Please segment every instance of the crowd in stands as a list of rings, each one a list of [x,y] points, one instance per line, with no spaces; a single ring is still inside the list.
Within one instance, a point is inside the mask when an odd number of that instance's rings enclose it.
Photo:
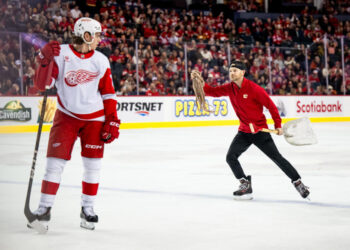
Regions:
[[[256,17],[252,20],[234,20],[233,16],[225,16],[223,12],[216,15],[210,10],[206,11],[165,9],[143,4],[141,0],[130,0],[122,1],[116,0],[102,1],[86,0],[85,9],[71,1],[47,1],[43,4],[26,4],[16,1],[1,7],[0,30],[9,32],[0,32],[0,95],[19,95],[22,81],[24,95],[37,95],[38,92],[33,85],[36,52],[40,48],[39,43],[23,41],[21,50],[17,31],[35,35],[46,41],[57,40],[61,43],[70,43],[75,20],[82,16],[92,17],[101,22],[104,38],[98,49],[109,58],[116,91],[118,95],[189,95],[193,93],[189,76],[185,74],[193,69],[199,69],[208,84],[216,86],[228,81],[229,60],[242,60],[248,65],[247,77],[253,80],[272,94],[283,95],[299,95],[312,94],[317,95],[344,94],[343,71],[346,77],[345,86],[345,93],[350,95],[350,20],[338,20],[337,14],[350,14],[350,5],[340,5],[338,1],[328,1],[321,11],[307,7],[299,14],[282,14],[275,18],[263,19]],[[263,1],[258,0],[226,1],[232,12],[263,11]],[[323,37],[327,35],[327,45],[328,64],[325,66]],[[344,36],[344,70],[342,67],[341,40]],[[189,87],[186,93],[186,81]]]

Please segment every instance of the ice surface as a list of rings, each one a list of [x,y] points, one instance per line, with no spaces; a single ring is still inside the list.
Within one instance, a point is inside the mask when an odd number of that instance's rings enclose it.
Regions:
[[[98,197],[95,209],[100,218],[95,231],[81,230],[79,223],[82,166],[79,141],[75,146],[72,160],[67,164],[53,210],[48,234],[40,235],[26,228],[26,222],[23,211],[36,134],[0,134],[0,250],[13,250],[102,249],[138,250],[226,249],[282,250],[287,249],[345,250],[350,248],[350,122],[339,123],[321,123],[312,125],[320,143],[310,146],[290,146],[283,137],[273,136],[280,152],[294,165],[301,175],[305,184],[311,188],[311,202],[302,199],[284,174],[261,152],[253,146],[241,156],[240,161],[246,173],[252,175],[254,195],[253,201],[234,201],[231,193],[239,186],[225,160],[226,153],[237,129],[237,126],[159,129],[122,130],[120,139],[106,147]],[[48,137],[48,133],[44,133],[41,141],[31,201],[31,209],[36,210],[40,195],[40,185],[45,166],[45,155]]]

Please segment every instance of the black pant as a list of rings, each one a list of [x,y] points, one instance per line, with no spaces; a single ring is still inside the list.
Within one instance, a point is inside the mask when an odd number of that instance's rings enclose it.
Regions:
[[[259,132],[255,134],[246,133],[239,131],[233,140],[227,153],[226,160],[234,174],[237,179],[246,178],[242,168],[238,160],[239,156],[250,147],[251,143],[255,145],[270,158],[273,162],[277,164],[280,169],[293,181],[299,180],[300,176],[296,170],[279,152],[270,134],[263,132]]]

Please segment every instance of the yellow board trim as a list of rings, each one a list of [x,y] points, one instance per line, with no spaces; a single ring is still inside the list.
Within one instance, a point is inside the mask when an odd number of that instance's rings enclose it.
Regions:
[[[22,133],[33,132],[37,132],[38,128],[38,125],[16,125],[12,126],[0,126],[0,133]],[[51,130],[52,124],[44,124],[42,130],[43,132],[47,132]]]
[[[239,120],[219,120],[215,121],[188,121],[166,122],[156,122],[134,123],[121,123],[121,129],[133,129],[156,128],[163,128],[186,127],[190,127],[213,126],[232,126],[239,125]],[[0,133],[22,133],[37,132],[38,128],[38,125],[16,125],[14,126],[0,126]],[[314,118],[309,118],[312,123],[331,122],[350,122],[350,117],[312,117]],[[52,124],[44,124],[42,131],[46,132],[50,131]],[[285,118],[281,120],[284,123],[298,118]],[[273,124],[273,119],[267,119],[267,124]]]

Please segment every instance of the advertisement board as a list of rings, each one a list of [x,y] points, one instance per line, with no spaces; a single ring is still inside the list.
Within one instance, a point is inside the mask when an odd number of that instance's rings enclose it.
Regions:
[[[291,118],[302,117],[337,117],[350,116],[350,97],[344,96],[272,96],[272,99],[276,105],[280,113],[281,117]],[[264,110],[265,114],[270,117],[267,110]]]
[[[233,109],[228,97],[214,98],[210,97],[206,98],[210,112],[200,111],[197,108],[194,96],[155,97],[137,96],[130,97],[124,96],[117,96],[118,103],[117,107],[118,115],[122,122],[121,129],[141,128],[203,126],[238,125],[238,119]],[[350,96],[271,96],[278,109],[282,119],[287,120],[303,117],[308,117],[314,122],[350,121]],[[39,118],[39,114],[42,107],[42,97],[0,97],[0,133],[23,132],[32,132],[36,131]],[[57,106],[57,101],[56,97],[48,97],[44,119],[44,132],[50,129]],[[268,120],[268,123],[272,123],[268,109],[264,109],[264,113]]]

